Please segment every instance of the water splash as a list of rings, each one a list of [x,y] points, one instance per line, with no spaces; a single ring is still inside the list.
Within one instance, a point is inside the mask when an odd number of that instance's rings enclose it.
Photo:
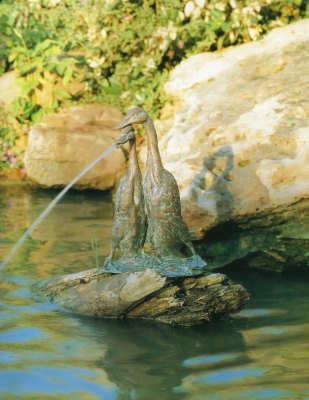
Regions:
[[[34,229],[38,226],[65,194],[82,176],[86,173],[97,163],[102,159],[111,153],[118,145],[114,144],[102,154],[94,161],[90,164],[77,176],[62,190],[40,215],[31,225],[24,233],[18,241],[13,247],[6,258],[0,263],[0,271],[6,266],[13,256],[29,235],[33,229]]]

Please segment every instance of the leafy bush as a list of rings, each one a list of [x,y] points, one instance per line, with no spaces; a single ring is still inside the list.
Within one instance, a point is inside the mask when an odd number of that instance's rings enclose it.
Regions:
[[[20,124],[10,116],[10,114],[5,110],[4,106],[0,104],[0,119],[1,123],[0,128],[0,170],[9,170],[15,168],[23,168],[23,155],[21,150],[13,149],[16,139],[25,132]]]
[[[115,106],[124,111],[135,105],[143,106],[155,117],[160,109],[168,100],[161,89],[168,78],[168,72],[184,58],[203,51],[211,51],[232,45],[258,39],[260,35],[276,27],[309,15],[309,0],[198,0],[192,1],[170,0],[18,0],[2,0],[0,7],[0,74],[15,68],[19,76],[18,83],[22,89],[22,95],[12,103],[12,112],[21,123],[38,122],[43,114],[76,102],[103,102]],[[79,84],[79,90],[70,90],[75,84]]]

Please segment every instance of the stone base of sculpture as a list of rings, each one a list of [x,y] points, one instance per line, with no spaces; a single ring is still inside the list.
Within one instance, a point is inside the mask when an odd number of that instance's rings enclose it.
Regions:
[[[148,255],[140,253],[136,257],[132,258],[126,257],[127,256],[122,257],[117,261],[110,262],[105,268],[99,270],[103,272],[114,273],[120,273],[140,271],[150,267],[163,275],[167,277],[188,276],[192,276],[199,275],[206,271],[206,264],[198,255],[187,258],[157,258],[149,257]]]

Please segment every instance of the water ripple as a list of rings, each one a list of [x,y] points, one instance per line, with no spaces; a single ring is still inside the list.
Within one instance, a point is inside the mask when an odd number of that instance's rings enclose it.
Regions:
[[[183,363],[183,365],[189,367],[193,366],[197,366],[201,364],[210,363],[215,363],[232,359],[236,358],[240,354],[238,353],[232,353],[230,354],[221,354],[213,355],[209,356],[209,355],[202,356],[186,359]]]
[[[4,342],[8,342],[12,343],[17,342],[27,342],[35,339],[39,339],[47,337],[47,336],[41,329],[37,328],[21,328],[19,329],[14,329],[0,334],[0,341]]]
[[[30,368],[26,371],[10,370],[0,372],[1,389],[2,393],[6,392],[18,396],[23,396],[26,392],[29,397],[29,395],[38,393],[51,395],[56,394],[86,393],[91,395],[100,396],[99,398],[106,400],[112,400],[116,399],[118,390],[116,386],[107,381],[98,383],[82,378],[85,377],[93,377],[94,375],[91,371],[79,369],[70,368],[70,371],[63,369],[59,369],[39,366]]]

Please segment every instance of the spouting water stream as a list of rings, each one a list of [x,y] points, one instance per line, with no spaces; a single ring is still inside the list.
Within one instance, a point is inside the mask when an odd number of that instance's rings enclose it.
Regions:
[[[58,194],[40,215],[31,225],[24,233],[18,241],[13,247],[6,258],[0,263],[0,271],[4,268],[14,255],[19,248],[30,234],[32,230],[36,228],[43,220],[71,187],[86,173],[98,162],[105,157],[111,153],[118,145],[114,144],[102,154],[94,161],[90,164],[77,176]]]

